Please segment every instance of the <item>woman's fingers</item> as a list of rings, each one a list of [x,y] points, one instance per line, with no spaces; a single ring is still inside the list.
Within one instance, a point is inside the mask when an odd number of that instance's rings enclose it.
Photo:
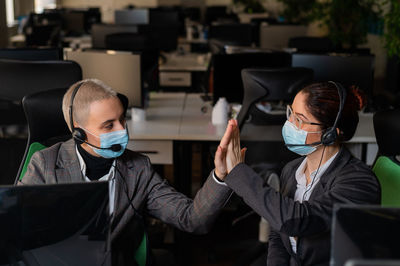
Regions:
[[[235,126],[235,125],[232,119],[228,123],[228,124],[223,137],[222,138],[220,142],[220,146],[225,149],[226,149],[227,146],[229,142],[232,137],[232,134],[234,130]]]
[[[245,162],[245,156],[247,149],[246,147],[242,149],[241,152],[241,156],[242,162]]]

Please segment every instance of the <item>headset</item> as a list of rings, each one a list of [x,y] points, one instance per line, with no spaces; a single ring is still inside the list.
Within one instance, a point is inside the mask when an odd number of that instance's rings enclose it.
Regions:
[[[74,89],[71,96],[69,111],[70,120],[70,124],[72,133],[72,137],[78,145],[83,143],[88,144],[88,145],[98,149],[108,149],[113,151],[116,152],[120,151],[123,147],[119,144],[114,144],[109,147],[102,148],[94,145],[86,141],[87,137],[86,133],[83,129],[78,127],[74,127],[73,118],[73,102],[76,95],[79,89],[83,84],[85,82],[80,82]]]
[[[337,89],[339,97],[339,109],[337,114],[333,125],[325,130],[325,131],[322,135],[320,141],[309,144],[284,144],[287,146],[312,146],[321,144],[325,146],[329,146],[334,144],[336,141],[338,136],[337,131],[337,126],[342,114],[346,100],[347,96],[347,92],[345,88],[339,83],[332,81],[327,82],[330,83],[334,85]]]

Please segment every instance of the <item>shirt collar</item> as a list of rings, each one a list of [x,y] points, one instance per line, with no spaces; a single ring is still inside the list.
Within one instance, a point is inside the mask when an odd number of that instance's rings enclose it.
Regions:
[[[75,146],[75,150],[79,161],[80,167],[80,169],[84,177],[85,177],[85,181],[91,182],[89,181],[91,181],[86,175],[86,165],[81,155],[78,150],[77,146]],[[114,158],[114,160],[111,167],[109,172],[98,180],[99,181],[107,181],[113,179],[115,176],[115,167],[116,161]]]
[[[312,172],[311,171],[310,177],[311,179],[315,178],[317,180],[321,177],[337,156],[338,152],[337,152],[328,160],[322,165],[319,168],[319,170],[317,169]],[[297,183],[301,185],[306,186],[306,177],[304,171],[306,165],[307,159],[307,157],[306,156],[296,171],[295,175]],[[319,175],[315,176],[317,173],[318,170],[318,174]]]

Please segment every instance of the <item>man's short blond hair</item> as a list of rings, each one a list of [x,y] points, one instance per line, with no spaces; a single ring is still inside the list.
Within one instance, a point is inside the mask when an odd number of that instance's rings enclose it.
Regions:
[[[103,82],[97,79],[85,79],[74,84],[68,89],[63,98],[62,108],[63,112],[64,118],[68,126],[71,131],[73,126],[70,121],[70,115],[71,97],[73,92],[76,87],[80,86],[80,87],[73,100],[73,121],[85,127],[89,115],[90,107],[91,103],[101,100],[106,99],[113,97],[117,97],[117,93],[110,87]]]

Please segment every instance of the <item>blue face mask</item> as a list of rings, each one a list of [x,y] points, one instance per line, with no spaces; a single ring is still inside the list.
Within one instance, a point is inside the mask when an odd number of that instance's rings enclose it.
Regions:
[[[127,146],[129,137],[126,129],[123,130],[115,131],[107,133],[104,133],[100,135],[100,147],[103,148],[108,148],[115,144],[117,144],[121,145],[121,149],[118,151],[114,151],[110,149],[99,149],[92,147],[95,153],[99,155],[104,158],[114,158],[119,157],[123,153]]]
[[[306,144],[306,141],[308,133],[311,133],[304,130],[298,129],[294,124],[289,121],[286,121],[282,129],[282,134],[285,144],[294,144],[299,145]],[[296,153],[300,155],[306,155],[310,154],[316,150],[316,146],[287,146],[287,148],[291,151]],[[314,133],[321,133],[319,132],[311,132]]]
[[[93,147],[91,147],[95,153],[104,158],[114,158],[119,157],[123,153],[127,146],[129,137],[126,129],[100,134],[100,136],[98,136],[92,133],[86,129],[82,127],[81,128],[83,129],[87,132],[96,137],[100,138],[100,147],[103,148],[109,148],[113,145],[117,144],[121,145],[121,149],[118,151],[114,151],[110,149],[100,149]]]

